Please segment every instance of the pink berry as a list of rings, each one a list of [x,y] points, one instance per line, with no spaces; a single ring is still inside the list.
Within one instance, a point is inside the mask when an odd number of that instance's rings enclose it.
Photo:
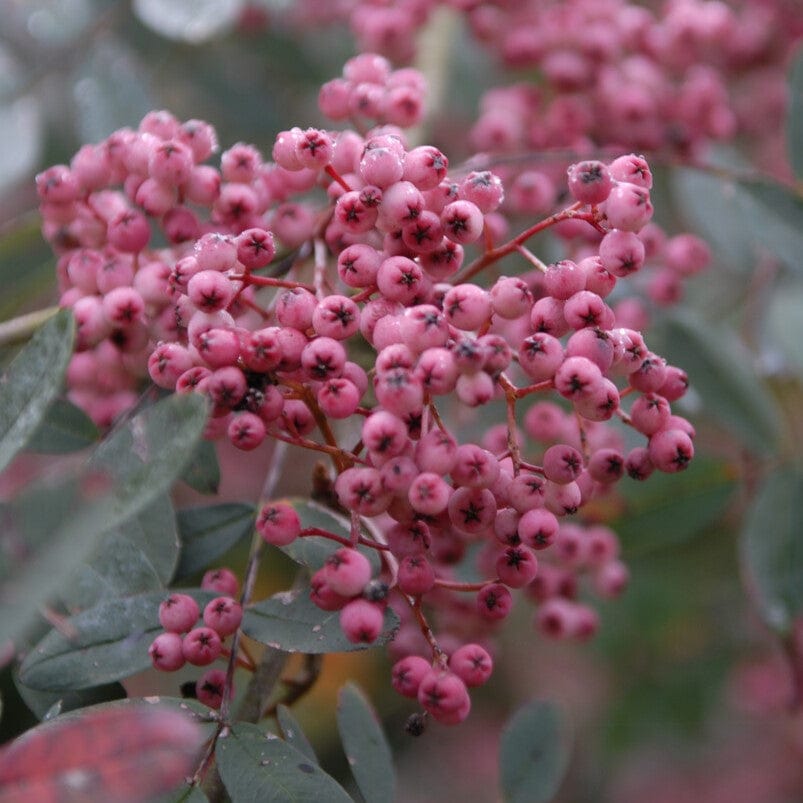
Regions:
[[[380,605],[361,598],[357,598],[346,604],[340,612],[340,625],[347,639],[353,644],[368,643],[373,643],[381,634],[384,620],[383,611]]]
[[[221,669],[212,669],[204,672],[198,680],[195,687],[197,699],[203,704],[215,710],[219,709],[222,703],[226,679],[226,672]]]
[[[205,606],[203,614],[204,624],[215,631],[223,638],[235,632],[239,627],[243,613],[242,608],[239,603],[229,597],[222,596],[211,601]]]
[[[412,555],[408,555],[401,559],[398,570],[398,588],[405,594],[416,596],[426,593],[434,587],[435,579],[435,571],[431,564],[422,553]]]
[[[239,582],[236,575],[229,568],[221,568],[207,571],[204,575],[201,582],[201,589],[212,591],[232,597],[236,597],[239,592]]]
[[[352,548],[341,548],[327,558],[325,566],[325,578],[327,583],[334,592],[342,596],[350,597],[361,593],[371,578],[372,570],[370,562],[362,553]]]
[[[154,668],[163,671],[176,671],[185,665],[185,658],[182,649],[182,637],[176,632],[166,632],[157,636],[149,648],[149,653]]]
[[[284,502],[272,502],[262,506],[256,520],[256,529],[266,543],[276,546],[285,546],[293,542],[298,536],[301,530],[301,523],[297,512],[291,504]]]
[[[571,165],[568,170],[568,184],[569,190],[574,198],[584,204],[599,204],[606,200],[614,185],[614,181],[609,170],[601,161],[586,161]]]
[[[422,679],[431,671],[431,664],[425,659],[416,655],[410,655],[396,662],[391,670],[391,681],[394,689],[401,695],[416,699]]]
[[[476,602],[477,609],[480,615],[485,619],[494,621],[503,619],[509,614],[513,604],[512,595],[506,586],[497,583],[485,585],[477,595]]]
[[[420,683],[417,697],[420,704],[434,717],[440,721],[451,719],[451,715],[455,714],[464,708],[469,697],[464,681],[454,673],[441,670],[431,669],[428,674],[423,677]]]
[[[483,685],[491,676],[493,669],[493,661],[487,651],[479,645],[471,643],[460,647],[450,656],[449,667],[469,688]]]
[[[197,602],[190,596],[176,593],[171,595],[159,605],[159,622],[167,631],[175,633],[185,633],[192,629],[199,617],[200,611]]]
[[[220,655],[222,648],[220,636],[212,629],[208,627],[200,627],[192,630],[185,636],[182,645],[183,656],[187,662],[197,666],[204,666],[210,664]]]
[[[510,546],[499,555],[496,562],[496,570],[500,581],[509,587],[520,588],[530,583],[535,578],[538,568],[538,562],[532,551],[524,546]]]

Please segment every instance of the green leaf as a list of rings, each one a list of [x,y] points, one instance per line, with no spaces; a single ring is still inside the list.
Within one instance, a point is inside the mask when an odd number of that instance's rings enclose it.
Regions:
[[[149,506],[104,536],[99,547],[87,562],[73,575],[69,584],[61,596],[66,605],[72,609],[88,608],[104,600],[163,588],[172,576],[179,552],[178,534],[171,500],[167,494],[162,494]]]
[[[326,612],[316,607],[309,598],[309,588],[280,593],[249,608],[244,612],[242,630],[248,636],[264,644],[283,651],[315,654],[361,650],[381,645],[391,639],[399,625],[398,617],[389,606],[385,612],[385,625],[379,638],[373,644],[353,644],[347,640],[339,625],[339,612]]]
[[[803,340],[803,291],[803,283],[783,284],[774,288],[766,316],[767,332],[772,341],[771,345],[779,350],[783,356],[785,365],[799,376],[803,376],[803,350],[799,347]]]
[[[784,467],[770,474],[763,482],[747,513],[741,535],[741,559],[747,575],[752,598],[757,602],[761,615],[769,626],[781,632],[788,630],[793,619],[803,613],[803,510],[801,503],[803,497],[803,471],[798,467]]]
[[[549,803],[557,792],[568,764],[569,755],[566,724],[556,704],[534,700],[518,711],[507,723],[502,733],[500,743],[500,774],[503,797],[506,803]]]
[[[183,578],[205,568],[253,531],[255,511],[254,505],[232,503],[184,509],[177,512],[179,537],[181,545],[179,563],[175,574],[176,578]]]
[[[727,464],[696,456],[687,470],[677,474],[665,474],[657,472],[645,483],[633,482],[626,479],[618,486],[626,504],[621,514],[611,525],[617,533],[629,558],[649,553],[657,549],[673,548],[694,538],[719,518],[727,507],[737,487],[733,470]]]
[[[803,51],[799,51],[797,57],[793,63],[789,83],[789,107],[787,115],[787,144],[790,164],[798,181],[803,181]]]
[[[41,327],[16,357],[0,381],[0,470],[6,467],[16,454],[34,434],[44,417],[49,406],[58,393],[71,355],[75,328],[74,318],[69,310],[62,310]]]
[[[34,489],[8,508],[4,539],[0,544],[0,603],[4,608],[0,620],[0,643],[19,637],[35,618],[39,607],[62,590],[69,576],[86,560],[103,536],[139,514],[167,491],[190,454],[205,425],[207,404],[200,397],[192,395],[171,397],[151,407],[131,420],[98,448],[86,474],[79,481],[71,480],[60,485]],[[95,498],[99,470],[112,476],[112,492],[105,497]],[[175,557],[163,568],[172,571]],[[16,547],[16,541],[26,544],[25,551]]]
[[[49,691],[62,691],[82,689],[120,680],[147,668],[150,664],[148,649],[156,635],[163,631],[158,620],[158,609],[165,596],[165,592],[159,591],[105,601],[66,620],[61,631],[53,630],[28,653],[20,668],[20,681],[31,688]],[[192,595],[202,608],[217,595],[213,592],[189,590],[182,592]]]
[[[688,310],[674,314],[665,321],[649,342],[660,342],[659,352],[676,365],[681,365],[688,373],[692,388],[702,396],[704,412],[735,436],[749,449],[760,454],[772,453],[776,447],[780,436],[780,416],[773,399],[762,381],[752,368],[753,356],[742,343],[737,333],[721,324],[717,325]]]
[[[244,723],[234,723],[226,736],[219,737],[216,744],[217,763],[221,777],[233,803],[311,803],[321,801],[328,803],[354,803],[338,783],[305,755],[275,735],[263,731],[257,726]]]
[[[181,479],[192,488],[201,494],[212,495],[218,492],[220,480],[220,469],[214,443],[206,440],[201,440],[197,445],[196,450],[182,474]]]
[[[90,465],[109,474],[121,487],[118,496],[122,506],[136,501],[137,510],[143,508],[162,493],[180,474],[191,458],[204,430],[207,416],[207,401],[198,394],[173,394],[142,411],[100,444],[91,458]]]
[[[347,538],[351,535],[350,523],[347,518],[311,500],[302,498],[293,498],[288,500],[298,513],[302,528],[319,528]],[[317,536],[305,536],[297,539],[287,546],[279,549],[296,562],[309,568],[314,572],[325,564],[327,558],[343,545],[332,540]],[[374,573],[379,572],[380,560],[377,550],[363,546],[357,548],[369,559]]]
[[[758,253],[757,245],[776,255],[790,268],[797,271],[803,270],[803,200],[781,184],[763,180],[738,180],[733,177],[682,167],[673,173],[673,189],[679,205],[688,221],[712,242],[723,264],[730,261],[747,269],[753,264]]]
[[[391,751],[381,725],[373,708],[362,692],[356,685],[349,683],[340,690],[338,698],[337,715],[338,728],[349,765],[358,787],[366,803],[383,803],[394,799],[396,782]]]
[[[57,398],[49,408],[44,418],[26,447],[32,451],[47,454],[65,454],[83,449],[95,443],[99,437],[99,431],[89,417],[79,408],[65,399]]]
[[[302,730],[300,725],[292,713],[289,707],[279,704],[277,707],[277,721],[285,742],[296,748],[315,764],[319,763],[313,747]]]
[[[199,787],[190,787],[185,784],[182,786],[181,790],[159,799],[158,803],[209,803],[209,799]]]
[[[26,687],[15,674],[14,681],[18,692],[27,706],[40,720],[49,719],[67,712],[97,704],[119,700],[127,698],[125,688],[117,682],[79,690],[64,692],[51,692],[33,689]]]

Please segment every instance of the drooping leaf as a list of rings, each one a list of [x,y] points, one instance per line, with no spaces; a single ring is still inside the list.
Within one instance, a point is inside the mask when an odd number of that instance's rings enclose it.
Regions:
[[[346,538],[350,537],[350,522],[343,516],[309,499],[294,498],[289,500],[298,514],[302,528],[319,528]],[[294,561],[315,571],[323,566],[329,556],[343,545],[332,540],[318,536],[305,536],[280,549]],[[363,546],[357,547],[370,561],[374,572],[379,571],[380,559],[376,550]]]
[[[769,474],[763,482],[747,513],[741,534],[741,557],[752,593],[751,597],[757,601],[761,615],[769,626],[781,632],[787,630],[793,619],[803,613],[803,508],[800,503],[803,498],[803,471],[798,467],[784,467]]]
[[[803,316],[800,312],[803,308],[803,283],[783,284],[775,288],[767,310],[766,319],[767,333],[771,339],[770,347],[779,350],[786,368],[803,377],[803,350],[799,347],[803,340]]]
[[[384,628],[378,640],[371,644],[354,644],[348,641],[340,628],[338,612],[325,612],[315,606],[309,598],[309,588],[277,594],[247,609],[244,614],[241,628],[246,635],[264,644],[286,652],[300,652],[314,654],[360,650],[384,644],[390,639],[399,625],[398,617],[390,607],[386,608]]]
[[[749,269],[754,263],[760,248],[774,254],[793,270],[803,271],[803,200],[782,185],[764,180],[743,180],[689,168],[680,168],[673,173],[673,187],[680,206],[689,220],[715,247],[721,262],[733,262]]]
[[[311,761],[316,764],[319,763],[317,757],[313,748],[295,717],[287,706],[280,704],[277,707],[277,720],[283,737],[286,743],[292,746],[302,753]]]
[[[74,319],[70,311],[62,310],[41,327],[16,357],[0,381],[0,470],[5,468],[18,451],[27,443],[39,426],[49,406],[59,392],[71,353],[75,329]]]
[[[63,691],[87,688],[123,679],[150,666],[148,649],[153,640],[162,630],[158,620],[158,608],[166,593],[159,591],[105,601],[66,620],[62,626],[63,633],[53,629],[27,655],[20,668],[20,681],[31,688],[49,691]],[[192,595],[202,608],[217,595],[213,592],[189,590],[182,592]]]
[[[64,692],[50,692],[28,688],[15,675],[14,679],[16,688],[26,705],[40,720],[51,719],[64,713],[97,704],[119,700],[127,698],[125,688],[119,683],[112,683],[80,690]]]
[[[169,496],[163,493],[150,505],[112,531],[104,535],[99,547],[91,557],[72,577],[61,597],[70,609],[87,608],[103,600],[162,588],[170,579],[177,560],[179,548],[175,516]]]
[[[48,409],[41,423],[26,447],[32,451],[47,454],[62,454],[81,450],[95,443],[99,437],[99,430],[84,412],[66,399],[57,398]]]
[[[779,438],[780,428],[780,417],[774,401],[760,378],[753,369],[753,359],[736,332],[723,325],[715,325],[689,310],[675,313],[665,321],[649,343],[660,342],[659,352],[674,364],[682,366],[687,371],[692,387],[702,397],[705,414],[727,429],[752,451],[765,454],[773,451]]]
[[[6,511],[7,525],[0,534],[0,603],[4,607],[0,621],[0,643],[19,637],[36,615],[39,607],[62,590],[70,575],[86,560],[103,536],[139,514],[166,492],[188,458],[206,423],[206,405],[202,398],[189,395],[170,397],[141,413],[100,446],[85,475],[79,480],[31,490]],[[111,491],[105,496],[97,497],[98,472],[111,476]],[[172,570],[175,557],[165,568]]]
[[[657,472],[644,484],[624,479],[620,485],[625,504],[620,516],[610,523],[621,539],[627,555],[631,557],[645,554],[657,549],[674,548],[702,533],[708,525],[717,520],[726,508],[737,487],[734,472],[727,464],[696,456],[687,470],[677,474],[664,474]]]
[[[787,114],[787,143],[789,160],[798,181],[803,183],[803,51],[799,51],[792,65],[789,83],[789,106]]]
[[[157,33],[167,38],[192,44],[200,44],[231,29],[238,20],[243,4],[243,0],[134,0],[133,9],[140,20]]]
[[[228,503],[202,507],[188,508],[177,512],[179,536],[181,546],[178,566],[175,573],[176,578],[183,578],[203,569],[230,549],[253,530],[255,510],[252,505]]]
[[[181,788],[181,790],[159,799],[158,803],[209,803],[209,799],[198,786],[190,787],[185,783]]]
[[[181,479],[192,488],[201,494],[216,494],[220,483],[220,469],[214,444],[210,441],[203,440],[198,443],[195,452],[181,475]]]
[[[566,769],[569,756],[566,724],[556,704],[543,701],[533,701],[522,708],[508,721],[502,733],[500,743],[500,778],[505,803],[549,803],[557,792]]]
[[[274,734],[267,734],[257,726],[244,723],[235,723],[225,737],[221,735],[216,744],[216,756],[221,777],[233,803],[299,803],[323,801],[327,803],[352,803],[352,799],[337,782],[304,754]]]
[[[203,731],[188,718],[172,710],[143,703],[139,705],[117,706],[81,710],[80,715],[56,719],[32,729],[0,752],[0,803],[56,799],[113,800],[119,803],[144,802],[175,786],[194,769],[203,740]]]
[[[381,725],[373,708],[362,692],[356,685],[349,683],[340,690],[338,698],[337,715],[338,729],[349,766],[366,803],[381,803],[394,800],[396,780],[391,751]]]

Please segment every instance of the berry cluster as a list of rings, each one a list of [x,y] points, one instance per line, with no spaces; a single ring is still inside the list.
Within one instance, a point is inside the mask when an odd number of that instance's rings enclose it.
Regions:
[[[156,637],[148,650],[154,668],[170,672],[180,670],[186,663],[201,667],[208,666],[220,657],[226,657],[228,653],[224,646],[225,639],[237,631],[242,619],[242,607],[232,596],[239,590],[236,578],[229,570],[207,572],[202,582],[201,589],[220,591],[226,589],[224,595],[211,600],[204,608],[202,618],[203,626],[196,626],[201,613],[198,603],[188,594],[173,593],[162,602],[159,608],[159,621],[165,632]],[[194,696],[202,702],[212,708],[219,708],[223,697],[226,672],[220,669],[208,669],[195,683]]]
[[[385,121],[365,132],[294,128],[277,134],[270,162],[252,145],[237,144],[222,154],[220,171],[203,163],[215,148],[214,130],[200,121],[181,123],[166,112],[150,113],[136,131],[123,130],[37,177],[47,235],[58,251],[63,305],[74,308],[79,346],[68,372],[71,398],[105,424],[127,405],[143,373],[167,391],[204,394],[210,400],[209,438],[226,437],[239,449],[252,450],[269,437],[327,455],[333,464],[332,498],[351,518],[351,538],[303,527],[291,504],[270,501],[260,508],[255,528],[266,542],[279,547],[313,534],[341,543],[311,582],[311,598],[321,609],[340,612],[341,627],[350,642],[371,644],[382,631],[384,608],[392,604],[403,624],[392,645],[395,686],[445,724],[463,720],[471,707],[467,688],[486,681],[493,664],[481,642],[510,610],[516,588],[537,606],[536,626],[552,637],[586,638],[597,630],[597,614],[577,597],[583,576],[602,597],[618,594],[628,581],[614,532],[596,523],[570,521],[626,475],[636,479],[685,469],[694,454],[692,427],[669,406],[686,391],[686,375],[649,349],[627,309],[606,300],[658,250],[679,278],[703,268],[708,254],[698,240],[682,234],[663,244],[651,221],[651,168],[637,155],[572,164],[567,175],[572,205],[559,209],[505,242],[504,182],[491,170],[450,169],[447,156],[433,146],[410,147],[398,123],[411,124],[419,118],[422,79],[410,71],[393,72],[381,56],[355,57],[320,96],[324,112]],[[159,618],[167,631],[151,647],[155,667],[208,664],[223,652],[222,640],[238,628],[241,614],[229,575],[207,579],[226,594],[206,607],[201,629],[193,599],[175,594],[162,607]],[[530,238],[549,227],[562,228],[567,257],[547,266],[524,245]],[[477,437],[460,436],[460,416],[486,405],[499,422]],[[507,257],[519,259],[528,272],[474,282]],[[376,578],[358,544],[379,551],[383,567]],[[219,677],[204,678],[198,696],[214,703]],[[640,445],[627,447],[614,418],[629,426]],[[468,569],[475,579],[464,581],[457,568]]]
[[[793,0],[674,0],[664,3],[636,3],[629,0],[577,0],[569,4],[547,0],[406,0],[394,3],[354,0],[325,4],[310,0],[299,0],[277,14],[303,28],[315,21],[325,24],[348,22],[360,50],[380,52],[398,63],[409,63],[416,53],[416,38],[440,6],[459,16],[469,34],[509,70],[537,71],[538,81],[488,91],[472,135],[477,150],[541,152],[549,148],[587,152],[590,147],[659,151],[687,158],[697,155],[710,143],[738,138],[751,146],[755,157],[769,170],[788,177],[788,167],[778,157],[784,111],[787,104],[785,82],[788,60],[803,32],[799,8]]]

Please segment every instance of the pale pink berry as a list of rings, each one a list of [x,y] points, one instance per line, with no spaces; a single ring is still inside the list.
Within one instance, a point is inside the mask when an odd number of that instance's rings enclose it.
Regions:
[[[343,377],[325,380],[316,394],[318,405],[325,416],[337,420],[345,419],[351,417],[358,407],[361,394],[353,382]]]
[[[630,183],[625,182],[616,184],[605,202],[605,213],[611,228],[632,232],[637,232],[649,222],[653,213],[653,206],[650,200],[649,189]]]
[[[664,429],[653,435],[650,439],[648,448],[649,460],[660,471],[672,473],[678,472],[686,469],[694,455],[694,445],[688,434],[678,429]]]
[[[617,229],[613,229],[604,236],[599,247],[599,255],[602,266],[611,274],[616,277],[625,277],[640,270],[643,266],[645,261],[645,249],[643,243],[633,231],[625,231]]]
[[[497,209],[504,199],[504,189],[500,178],[489,171],[471,172],[459,185],[459,193],[461,198],[475,204],[483,214],[487,214]]]
[[[189,595],[174,593],[160,604],[159,611],[159,622],[167,631],[175,633],[185,633],[192,629],[199,617],[200,611],[197,602]]]
[[[459,648],[449,657],[449,668],[469,687],[475,687],[483,685],[491,676],[493,669],[493,661],[487,651],[478,644],[470,643]]]
[[[466,200],[458,200],[445,206],[440,216],[445,236],[454,243],[465,244],[474,242],[481,236],[484,224],[483,214],[475,204]]]
[[[434,717],[439,721],[446,721],[445,725],[450,721],[452,716],[464,708],[469,698],[465,682],[453,672],[431,669],[420,681],[417,698],[420,704]]]
[[[501,583],[514,588],[520,588],[529,584],[536,576],[538,569],[538,560],[528,547],[520,545],[507,547],[498,557],[495,564],[497,575]]]
[[[236,575],[229,568],[220,568],[207,571],[204,575],[201,582],[201,589],[212,591],[232,597],[236,597],[239,592],[239,582]]]
[[[352,548],[341,548],[327,558],[325,566],[325,579],[330,588],[336,593],[342,596],[349,597],[360,594],[371,578],[372,570],[369,560],[360,552]]]
[[[159,635],[154,639],[148,650],[154,668],[163,671],[175,671],[182,668],[185,663],[185,659],[182,648],[182,637],[176,632],[167,632]]]
[[[506,618],[512,609],[513,601],[512,595],[507,587],[498,583],[493,583],[483,587],[478,594],[476,600],[476,606],[479,613],[484,619],[494,621]]]
[[[397,579],[399,590],[408,595],[416,596],[429,592],[435,585],[435,570],[424,554],[420,553],[412,555],[408,555],[400,560]]]
[[[257,228],[251,228],[240,233],[235,239],[237,258],[247,270],[256,270],[269,264],[274,258],[276,249],[272,234],[268,230]]]
[[[586,161],[571,165],[568,170],[568,188],[574,198],[584,204],[599,204],[606,200],[614,185],[614,180],[609,169],[600,161]]]
[[[210,664],[220,655],[222,648],[221,639],[217,632],[208,627],[200,627],[192,630],[185,636],[182,645],[183,656],[187,662],[197,666],[204,666]]]
[[[271,502],[262,506],[257,516],[255,528],[265,542],[276,546],[285,546],[291,543],[299,536],[301,529],[301,523],[297,512],[291,504],[284,502]]]
[[[346,638],[352,643],[356,644],[365,643],[373,643],[381,635],[384,619],[382,607],[377,604],[361,598],[357,598],[347,603],[340,612],[340,625]]]
[[[554,514],[544,508],[533,508],[523,513],[519,521],[517,531],[522,543],[531,548],[537,550],[544,549],[553,543],[557,535],[559,527],[558,520]]]
[[[400,694],[406,697],[417,698],[419,688],[422,680],[431,671],[431,664],[425,659],[416,655],[410,655],[396,662],[391,671],[391,680],[393,688]]]
[[[229,597],[222,596],[210,601],[205,607],[203,613],[203,621],[206,626],[213,629],[222,638],[232,634],[239,628],[243,613],[242,608],[239,603]]]
[[[140,212],[132,210],[126,210],[120,212],[110,220],[107,233],[109,244],[121,251],[127,253],[137,253],[144,249],[150,239],[151,231],[146,217]]]

